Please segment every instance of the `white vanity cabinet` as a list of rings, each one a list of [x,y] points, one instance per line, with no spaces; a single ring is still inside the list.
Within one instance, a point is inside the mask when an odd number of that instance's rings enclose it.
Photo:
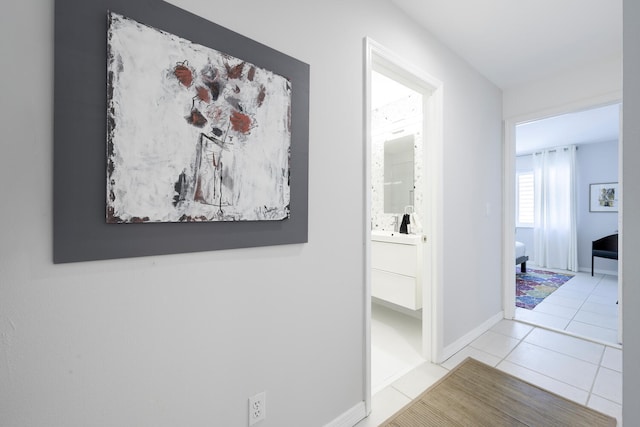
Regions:
[[[413,310],[422,309],[422,236],[416,235],[400,235],[392,233],[385,234],[373,232],[371,246],[371,261],[372,271],[371,275],[372,289],[372,296],[385,301]]]

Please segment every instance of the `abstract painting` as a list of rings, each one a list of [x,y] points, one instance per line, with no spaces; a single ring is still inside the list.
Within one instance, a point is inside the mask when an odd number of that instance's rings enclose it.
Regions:
[[[243,221],[282,220],[290,217],[291,83],[287,78],[243,60],[109,11],[107,42],[107,198],[106,219],[108,223]]]
[[[619,198],[618,183],[604,183],[600,184],[590,184],[590,212],[618,212]]]

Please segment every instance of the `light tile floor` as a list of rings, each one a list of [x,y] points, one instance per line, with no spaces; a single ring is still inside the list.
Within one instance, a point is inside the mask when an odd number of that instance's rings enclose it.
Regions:
[[[515,319],[528,323],[556,330],[565,331],[574,335],[609,344],[618,344],[618,289],[617,276],[596,274],[592,277],[590,272],[569,272],[561,270],[528,266],[529,268],[547,270],[562,273],[574,274],[574,277],[560,287],[532,310],[516,308]]]
[[[410,316],[401,314],[387,307],[373,303],[372,308],[371,335],[372,345],[371,359],[372,369],[372,394],[376,393],[426,361],[421,354],[421,320]]]
[[[468,356],[474,358],[572,400],[616,417],[621,426],[622,398],[622,350],[618,347],[581,339],[564,333],[549,330],[516,321],[503,320],[441,365],[424,363],[375,392],[372,399],[372,412],[369,417],[357,424],[357,427],[370,427],[377,426],[443,376]],[[372,340],[379,348],[384,347],[384,338],[376,335],[376,319],[372,323]],[[379,368],[375,362],[377,349],[372,347],[372,372]],[[392,313],[384,312],[387,319],[393,317]],[[402,333],[402,328],[397,328],[398,332]]]

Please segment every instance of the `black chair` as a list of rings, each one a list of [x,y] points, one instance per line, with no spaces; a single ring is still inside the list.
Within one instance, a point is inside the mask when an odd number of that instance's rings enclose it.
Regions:
[[[618,235],[617,233],[599,239],[592,242],[592,262],[591,275],[594,276],[594,257],[598,257],[618,260]]]

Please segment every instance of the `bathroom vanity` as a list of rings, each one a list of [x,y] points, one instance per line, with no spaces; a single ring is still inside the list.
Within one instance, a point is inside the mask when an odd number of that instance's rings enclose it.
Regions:
[[[371,261],[372,271],[371,275],[372,289],[372,296],[411,310],[418,310],[422,308],[422,273],[424,236],[418,235],[374,230],[371,234]]]

